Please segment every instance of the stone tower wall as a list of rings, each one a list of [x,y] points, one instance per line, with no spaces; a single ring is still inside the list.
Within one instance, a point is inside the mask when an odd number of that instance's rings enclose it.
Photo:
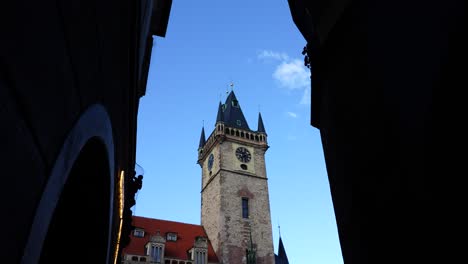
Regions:
[[[257,251],[257,264],[274,264],[274,258],[270,208],[264,156],[265,148],[258,145],[235,141],[227,140],[214,147],[212,151],[215,157],[215,162],[210,176],[205,164],[203,165],[202,202],[202,223],[222,264],[233,264],[246,263],[246,249],[250,247],[250,230],[252,234],[252,239]],[[252,155],[252,160],[246,164],[249,168],[243,169],[239,166],[243,164],[235,157],[235,150],[240,146],[246,147]],[[249,219],[242,218],[242,197],[249,198]]]
[[[220,237],[219,231],[221,228],[221,216],[220,212],[221,206],[221,196],[220,177],[214,177],[210,183],[209,188],[207,188],[202,192],[201,219],[201,224],[204,228],[213,247],[216,253],[218,252]]]

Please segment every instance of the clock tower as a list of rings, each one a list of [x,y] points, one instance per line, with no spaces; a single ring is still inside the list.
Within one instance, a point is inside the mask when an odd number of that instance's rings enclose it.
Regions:
[[[201,224],[205,229],[221,264],[253,263],[262,264],[274,264],[274,257],[267,177],[265,163],[265,153],[268,149],[267,138],[262,118],[259,113],[257,130],[251,130],[243,114],[239,103],[233,91],[231,91],[224,104],[219,103],[216,123],[214,129],[206,140],[203,127],[198,152],[198,163],[202,169],[201,200]]]

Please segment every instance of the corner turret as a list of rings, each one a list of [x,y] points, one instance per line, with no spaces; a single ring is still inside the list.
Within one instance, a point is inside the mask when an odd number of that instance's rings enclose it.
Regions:
[[[224,120],[223,113],[223,106],[220,100],[219,104],[217,116],[216,123],[221,122],[225,121]]]
[[[205,134],[204,127],[202,127],[202,130],[200,138],[199,146],[198,151],[201,152],[206,143]]]
[[[266,133],[263,122],[262,117],[260,112],[259,111],[258,123],[258,127],[257,132],[263,133],[267,134]]]

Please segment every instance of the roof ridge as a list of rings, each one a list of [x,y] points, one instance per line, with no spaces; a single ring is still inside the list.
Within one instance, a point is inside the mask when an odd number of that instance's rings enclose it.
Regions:
[[[189,223],[177,221],[169,220],[160,219],[147,217],[142,216],[138,216],[134,215],[133,217],[143,218],[151,220],[156,220],[160,221],[176,223],[180,224],[191,225],[200,227],[204,227],[201,225],[200,225]]]

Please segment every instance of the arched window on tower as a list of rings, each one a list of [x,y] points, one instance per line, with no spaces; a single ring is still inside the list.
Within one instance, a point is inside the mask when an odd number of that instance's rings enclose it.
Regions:
[[[248,198],[244,197],[242,199],[242,217],[247,219],[248,217],[249,219],[249,206],[248,202],[249,202]]]

